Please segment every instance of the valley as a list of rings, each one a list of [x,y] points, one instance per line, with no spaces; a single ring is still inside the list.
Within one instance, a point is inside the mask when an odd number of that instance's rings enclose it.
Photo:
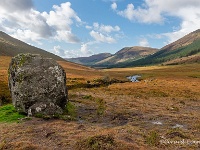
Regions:
[[[0,0],[0,150],[200,150],[200,12],[200,0],[174,0],[169,1],[161,0],[144,0],[140,1],[122,0],[86,0],[82,1],[74,0],[53,0],[49,1],[29,0]]]
[[[170,141],[180,141],[184,139],[192,141],[199,141],[200,133],[199,111],[200,105],[200,95],[199,91],[200,87],[200,64],[192,64],[169,66],[158,66],[127,68],[118,68],[98,70],[71,63],[61,61],[59,62],[65,70],[67,75],[67,86],[75,85],[68,91],[69,97],[69,102],[71,106],[69,117],[61,119],[53,119],[47,120],[40,118],[21,119],[18,123],[0,122],[0,148],[3,149],[91,149],[181,149],[194,149],[198,148],[199,144],[170,144],[165,142]],[[0,93],[5,95],[7,102],[11,102],[7,85],[7,70],[10,57],[1,57],[0,67],[1,79]],[[112,79],[117,79],[125,83],[116,83],[88,88],[83,85],[87,84],[91,84],[98,79],[106,80],[107,82]],[[142,76],[139,83],[126,82],[126,76],[137,74]]]
[[[0,38],[0,138],[0,149],[64,149],[92,149],[126,150],[131,149],[167,149],[198,149],[200,145],[200,110],[200,71],[198,30],[188,36],[159,50],[154,50],[147,48],[145,52],[142,47],[124,48],[113,56],[109,53],[92,56],[89,58],[83,58],[80,60],[91,64],[98,61],[105,62],[100,59],[113,60],[104,63],[112,66],[100,66],[107,69],[97,69],[98,66],[93,66],[94,68],[65,60],[52,54],[33,47],[4,34],[5,37]],[[29,53],[37,52],[42,55],[45,54],[45,57],[52,57],[64,68],[67,78],[67,84],[69,100],[65,113],[52,119],[41,117],[37,118],[33,117],[27,117],[22,114],[18,114],[12,105],[12,101],[8,87],[8,70],[9,64],[13,55],[13,48],[17,54],[21,52],[26,53],[27,48]],[[133,56],[138,60],[124,62],[119,61],[127,59],[130,53],[131,55],[140,53],[140,56]],[[127,76],[140,75],[139,82],[130,82],[127,78]],[[148,50],[152,52],[147,55]],[[158,62],[155,66],[154,62]],[[109,59],[111,57],[116,59]]]
[[[158,49],[147,47],[134,46],[132,47],[125,47],[120,50],[114,54],[109,56],[108,54],[104,54],[104,58],[102,56],[103,54],[98,54],[87,57],[83,57],[67,59],[67,60],[84,65],[85,65],[97,68],[115,68],[136,67],[140,66],[161,65],[171,65],[182,64],[195,63],[199,63],[200,57],[200,30],[196,30],[188,34],[174,42],[169,44],[165,46],[160,49]]]

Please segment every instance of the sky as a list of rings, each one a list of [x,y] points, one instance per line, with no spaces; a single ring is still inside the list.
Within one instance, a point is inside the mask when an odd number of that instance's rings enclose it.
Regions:
[[[167,44],[171,43],[187,34],[200,28],[200,0],[119,0],[0,0],[0,30],[16,38],[29,44],[40,48],[65,58],[83,57],[101,53],[115,53],[124,47],[137,46],[141,46],[157,48],[161,48]]]

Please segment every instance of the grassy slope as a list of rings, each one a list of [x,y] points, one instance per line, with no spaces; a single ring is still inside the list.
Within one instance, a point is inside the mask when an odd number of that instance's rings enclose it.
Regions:
[[[90,56],[91,57],[84,57],[68,59],[70,61],[85,65],[89,66],[98,67],[104,67],[109,66],[113,64],[116,64],[120,62],[128,62],[142,58],[148,55],[156,52],[158,50],[154,48],[144,47],[134,46],[136,47],[126,47],[122,49],[116,53],[112,55],[113,54],[106,53],[102,53]]]
[[[8,87],[8,74],[7,72],[10,61],[11,58],[6,56],[0,56],[0,102],[1,104],[1,100],[6,102],[10,102],[11,101],[10,94]]]
[[[200,134],[200,117],[199,113],[200,103],[199,104],[200,96],[199,90],[200,88],[200,64],[194,64],[171,66],[157,66],[147,67],[107,69],[98,72],[89,68],[72,64],[68,64],[64,62],[59,62],[65,69],[69,78],[76,78],[80,82],[107,75],[114,78],[123,79],[127,76],[137,74],[142,75],[142,81],[137,83],[123,83],[113,84],[107,87],[93,88],[89,89],[83,88],[69,90],[69,98],[71,102],[76,108],[78,121],[51,120],[47,121],[33,118],[34,119],[18,124],[10,124],[0,123],[0,139],[0,149],[50,149],[53,147],[56,149],[107,149],[175,149],[179,148],[192,149],[197,149],[199,145],[184,145],[168,144],[164,145],[159,142],[161,136],[170,140],[180,140],[184,139],[195,140],[199,140]],[[2,70],[7,70],[7,65],[4,60],[1,64]],[[175,128],[176,124],[183,125],[183,127]],[[154,122],[161,122],[163,125],[154,124]],[[4,77],[7,76],[6,72],[2,72]],[[9,62],[9,58],[5,59]],[[5,79],[5,86],[7,84]]]
[[[20,53],[25,53],[40,54],[44,56],[45,57],[52,58],[56,60],[64,61],[65,60],[60,57],[44,50],[38,48],[27,44],[8,35],[0,31],[0,56],[14,56]]]
[[[121,62],[126,63],[127,63],[138,60],[139,59],[146,57],[146,56],[154,53],[159,50],[154,48],[144,47],[135,46],[133,47],[126,47],[122,49],[110,57],[107,58],[92,65],[92,66],[97,67],[106,67],[114,65],[118,66],[117,65],[118,63],[120,64]]]
[[[163,49],[158,52],[141,59],[128,63],[122,63],[115,66],[116,65],[110,66],[113,67],[124,67],[137,66],[141,66],[154,65],[161,64],[165,62],[166,62],[179,58],[186,57],[197,54],[200,55],[200,40],[196,40],[191,44],[178,48],[173,50]]]

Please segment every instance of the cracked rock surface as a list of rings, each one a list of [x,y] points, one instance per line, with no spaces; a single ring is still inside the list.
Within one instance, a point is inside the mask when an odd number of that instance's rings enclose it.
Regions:
[[[18,111],[28,114],[31,111],[29,114],[34,116],[37,113],[48,115],[62,114],[64,108],[65,108],[68,98],[66,84],[66,74],[63,68],[54,60],[50,58],[44,58],[37,54],[20,54],[12,58],[9,68],[8,72],[9,80],[9,87],[11,94],[13,104]]]

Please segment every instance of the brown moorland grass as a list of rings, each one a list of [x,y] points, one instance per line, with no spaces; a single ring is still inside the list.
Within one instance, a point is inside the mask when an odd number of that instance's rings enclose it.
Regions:
[[[122,150],[131,149],[199,149],[199,143],[193,144],[178,144],[173,142],[185,140],[192,141],[200,141],[200,86],[200,64],[196,64],[172,66],[162,66],[144,67],[117,69],[107,69],[98,71],[85,67],[77,68],[73,70],[73,67],[70,68],[71,64],[59,63],[65,68],[66,72],[70,71],[71,75],[66,75],[77,82],[83,82],[106,76],[123,80],[128,76],[138,74],[142,76],[140,82],[134,83],[129,82],[113,84],[107,86],[95,88],[78,88],[69,90],[69,99],[76,109],[77,117],[75,121],[63,120],[59,119],[45,120],[36,118],[18,123],[0,123],[0,149],[90,149],[118,149]],[[5,77],[2,81],[7,85],[6,80],[7,73],[3,70],[1,75]],[[173,143],[167,143],[168,140]],[[76,83],[72,81],[70,84]],[[5,66],[1,64],[0,66]]]
[[[82,86],[83,83],[86,84],[88,80],[92,80],[96,78],[100,78],[102,77],[102,73],[101,72],[94,69],[70,62],[58,61],[58,62],[65,70],[67,74],[67,82],[69,86],[77,84],[77,85]],[[0,56],[0,105],[1,103],[1,98],[6,103],[11,101],[10,93],[8,89],[8,70],[9,64],[11,60],[11,57],[7,56]]]
[[[101,72],[96,70],[97,69],[89,68],[91,67],[86,67],[81,65],[69,62],[58,61],[59,64],[65,69],[67,76],[67,77],[72,78],[82,78],[86,80],[89,79],[99,78],[101,76]]]
[[[1,104],[3,100],[6,103],[11,101],[10,94],[8,87],[8,68],[11,58],[6,56],[0,56],[0,104]]]

